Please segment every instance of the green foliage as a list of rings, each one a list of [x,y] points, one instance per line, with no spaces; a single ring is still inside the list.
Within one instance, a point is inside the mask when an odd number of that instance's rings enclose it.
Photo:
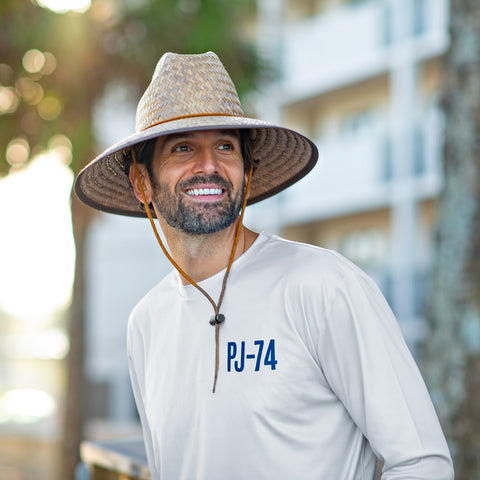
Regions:
[[[12,139],[21,138],[28,142],[31,157],[33,153],[44,148],[53,135],[62,134],[71,139],[73,146],[73,169],[77,171],[95,155],[95,136],[92,130],[92,109],[108,83],[119,78],[127,80],[141,92],[147,85],[157,61],[164,52],[197,53],[212,50],[219,54],[241,93],[253,88],[257,65],[252,42],[243,32],[254,14],[254,0],[94,0],[90,9],[84,14],[57,14],[36,4],[35,0],[3,0],[0,4],[0,175],[8,172],[11,166],[6,159],[6,147]],[[28,72],[22,64],[25,53],[33,49],[52,54],[56,60],[55,71]],[[44,92],[31,99],[28,92],[34,88]]]

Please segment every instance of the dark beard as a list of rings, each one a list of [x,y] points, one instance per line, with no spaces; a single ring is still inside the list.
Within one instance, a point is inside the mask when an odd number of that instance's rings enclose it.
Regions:
[[[178,184],[176,187],[174,196],[168,193],[167,187],[156,182],[153,186],[155,191],[154,204],[168,225],[183,232],[195,235],[211,234],[227,228],[238,218],[243,201],[243,186],[236,196],[232,198],[232,184],[217,174],[213,174],[207,177],[198,175]],[[185,189],[200,184],[213,184],[227,190],[227,196],[223,201],[212,203],[195,204],[189,203],[182,193]]]

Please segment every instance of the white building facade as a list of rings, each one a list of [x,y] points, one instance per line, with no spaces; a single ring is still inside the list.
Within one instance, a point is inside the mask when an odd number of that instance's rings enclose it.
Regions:
[[[319,163],[307,177],[269,203],[278,231],[290,238],[338,250],[372,275],[382,289],[397,316],[413,352],[426,331],[422,315],[427,291],[436,200],[442,186],[442,118],[439,101],[442,77],[441,60],[448,47],[448,0],[258,0],[258,32],[260,51],[273,73],[258,101],[258,115],[304,133],[315,141],[319,149]],[[248,217],[252,225],[261,225],[266,211],[260,205],[253,208]]]

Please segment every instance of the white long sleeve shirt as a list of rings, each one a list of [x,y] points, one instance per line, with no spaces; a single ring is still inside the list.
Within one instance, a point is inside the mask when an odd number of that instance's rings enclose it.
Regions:
[[[212,393],[215,356],[214,328],[208,322],[214,311],[206,298],[191,285],[183,286],[177,272],[173,272],[145,296],[131,314],[128,330],[128,351],[132,384],[142,424],[149,466],[153,479],[230,479],[371,480],[375,478],[377,456],[384,462],[383,480],[452,480],[453,470],[448,449],[424,383],[403,339],[396,320],[375,284],[355,266],[334,252],[261,234],[252,246],[233,263],[221,311],[227,318],[220,328],[220,365],[216,392]],[[224,270],[199,284],[214,298],[218,299],[224,274]]]

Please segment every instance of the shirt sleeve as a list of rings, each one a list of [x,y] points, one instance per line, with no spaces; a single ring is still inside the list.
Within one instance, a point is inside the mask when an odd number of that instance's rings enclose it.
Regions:
[[[131,315],[129,322],[129,326],[127,332],[127,350],[130,378],[135,400],[141,423],[144,442],[149,470],[152,480],[158,480],[160,476],[155,467],[153,442],[151,433],[148,422],[146,418],[146,413],[143,400],[144,390],[144,370],[135,360],[139,358],[143,358],[143,348],[142,343],[135,337],[132,326],[133,320]]]
[[[329,385],[335,393],[369,442],[376,456],[384,462],[382,479],[452,480],[454,476],[452,462],[445,439],[422,377],[406,345],[396,320],[378,288],[368,276],[357,270],[348,272],[334,289],[326,311],[325,323],[322,327],[318,352]]]

